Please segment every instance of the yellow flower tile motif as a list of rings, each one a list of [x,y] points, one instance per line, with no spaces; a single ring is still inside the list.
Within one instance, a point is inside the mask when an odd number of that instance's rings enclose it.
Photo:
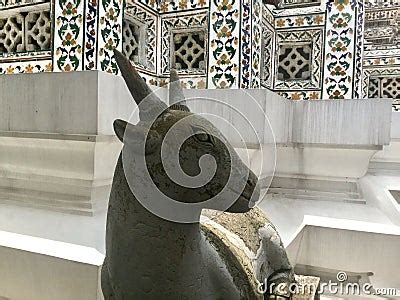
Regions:
[[[301,26],[304,25],[304,19],[303,17],[299,17],[295,19],[295,23],[297,26]]]
[[[6,70],[6,74],[14,74],[15,67],[11,65],[7,67]]]
[[[52,72],[52,63],[51,62],[47,64],[45,66],[45,72]]]
[[[344,10],[347,5],[349,4],[349,0],[334,0],[334,4],[338,10],[339,12],[340,10],[340,12]]]
[[[205,80],[203,80],[199,81],[199,83],[197,84],[197,88],[200,89],[205,89],[206,87],[206,85]]]
[[[301,98],[301,94],[297,92],[296,92],[292,94],[291,97],[292,100],[300,100]]]
[[[25,73],[33,73],[34,67],[30,64],[28,64],[25,68]]]
[[[284,27],[285,25],[285,20],[283,19],[279,19],[276,21],[276,25],[279,27]]]
[[[311,92],[309,97],[311,101],[312,100],[316,100],[320,99],[319,92],[314,92],[316,91],[312,92]]]
[[[187,9],[187,4],[188,4],[187,0],[180,0],[179,3],[179,8],[182,9]]]
[[[315,25],[318,25],[323,24],[324,20],[323,16],[319,15],[318,15],[314,17],[313,21]]]

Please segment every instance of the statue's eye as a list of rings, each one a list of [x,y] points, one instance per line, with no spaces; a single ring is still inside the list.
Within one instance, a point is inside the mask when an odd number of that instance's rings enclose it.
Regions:
[[[213,141],[213,140],[212,136],[204,132],[199,132],[194,135],[195,139],[199,141],[199,142],[206,143],[214,144]]]

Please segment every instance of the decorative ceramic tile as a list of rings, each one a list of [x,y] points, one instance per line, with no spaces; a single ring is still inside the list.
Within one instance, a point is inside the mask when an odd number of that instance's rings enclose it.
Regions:
[[[155,0],[128,0],[127,3],[129,5],[133,4],[134,3],[141,3],[147,7],[151,9],[155,12],[158,12],[159,7],[158,6],[159,1]]]
[[[370,9],[366,12],[365,17],[366,22],[371,21],[373,21],[385,19],[395,19],[397,16],[398,12],[398,8],[392,7],[389,9],[384,9],[380,8],[374,9]]]
[[[358,0],[356,10],[355,8],[356,16],[356,34],[354,38],[355,48],[355,61],[353,79],[354,77],[353,84],[353,94],[352,98],[357,99],[362,98],[362,88],[363,66],[363,53],[364,49],[363,45],[364,41],[364,19],[365,15],[364,8],[364,0]]]
[[[139,2],[145,5],[149,8],[156,12],[163,14],[163,13],[184,11],[195,10],[209,7],[209,0],[138,0],[133,2]]]
[[[98,4],[97,0],[86,0],[85,3],[86,7],[85,8],[85,30],[84,65],[84,70],[91,70],[96,69],[97,65],[97,37],[98,33],[97,29],[98,25]]]
[[[210,23],[211,21],[210,32],[209,63],[208,88],[239,88],[239,76],[240,53],[238,50],[240,38],[240,0],[212,0],[210,5]]]
[[[396,49],[381,49],[364,51],[364,57],[367,58],[371,57],[388,56],[400,56],[400,48]]]
[[[41,60],[37,61],[17,62],[6,63],[2,63],[0,66],[0,74],[8,74],[29,73],[48,72],[52,72],[52,61],[50,60]]]
[[[280,6],[284,8],[297,8],[306,5],[320,5],[321,1],[322,0],[283,0],[282,2],[281,0]]]
[[[204,89],[207,87],[206,84],[207,78],[204,76],[200,76],[202,77],[181,77],[181,84],[182,88],[187,89]],[[169,78],[159,79],[159,86],[161,86],[165,85],[169,83]]]
[[[179,11],[192,10],[206,8],[209,6],[209,0],[176,0],[172,1],[168,0],[161,0],[158,9],[160,13],[172,12]]]
[[[275,17],[288,16],[308,15],[312,14],[316,14],[325,12],[325,8],[324,8],[320,5],[316,5],[318,6],[301,7],[297,7],[294,9],[275,9],[271,12]],[[336,2],[345,1],[349,1],[347,0],[336,0]],[[329,2],[333,2],[333,0],[332,1]],[[325,0],[328,1],[330,0]]]
[[[323,33],[323,29],[310,29],[305,31],[303,30],[277,31],[276,35],[277,39],[277,50],[282,55],[276,55],[275,80],[274,89],[280,90],[301,89],[315,89],[321,87],[322,57]],[[287,63],[291,64],[289,57],[284,57],[287,53],[291,54],[290,59],[293,55],[299,58],[296,64],[302,61],[302,65],[306,63],[306,58],[302,57],[300,54],[308,56],[310,60],[309,65],[309,76],[296,76],[287,80],[287,78],[279,76],[280,72],[280,68],[278,67],[282,62],[279,58],[289,59]],[[295,54],[296,45],[299,45],[300,49],[310,49],[308,53],[303,53]],[[296,71],[304,71],[303,68]],[[292,69],[293,67],[288,66]]]
[[[168,16],[162,17],[161,22],[161,63],[160,70],[161,74],[165,74],[169,73],[171,57],[171,40],[174,33],[175,32],[204,31],[204,36],[208,36],[207,31],[208,18],[207,11],[203,10],[201,12],[199,11],[195,14],[181,14],[172,16]],[[206,70],[190,70],[186,72],[184,71],[179,73],[190,73],[205,74]],[[208,49],[207,40],[205,42],[205,49]]]
[[[357,3],[358,0],[343,0],[331,1],[327,0],[326,4],[327,14],[327,24],[325,52],[325,74],[323,90],[323,99],[350,99],[353,97],[354,71],[354,59],[355,47],[354,43],[356,27]]]
[[[363,63],[363,64],[365,67],[374,66],[389,66],[400,65],[400,56],[396,56],[398,57],[384,57],[368,58],[364,58]]]
[[[274,16],[271,11],[268,7],[268,6],[263,4],[262,9],[262,17],[265,22],[266,20],[266,23],[272,25],[270,26],[274,26]]]
[[[145,25],[145,45],[146,65],[141,67],[153,72],[156,72],[157,38],[157,15],[146,10],[142,8],[137,4],[133,5],[126,6],[124,12],[127,17],[133,18]]]
[[[18,60],[22,61],[31,60],[38,60],[47,59],[51,58],[51,51],[33,51],[31,52],[11,53],[1,53],[0,56],[0,62],[14,61]]]
[[[370,76],[368,86],[368,98],[393,98],[393,110],[397,112],[400,108],[400,76],[388,75],[390,76]]]
[[[182,87],[186,89],[204,89],[208,86],[206,86],[207,80],[206,76],[186,77],[182,77],[181,75],[180,79]],[[138,70],[144,80],[149,84],[154,86],[161,87],[165,86],[169,84],[169,77],[165,76],[155,76],[143,70],[138,67]]]
[[[317,26],[324,26],[325,22],[325,13],[322,13],[318,14],[302,15],[292,16],[278,17],[274,19],[275,28],[278,29],[302,27]]]
[[[245,88],[250,88],[251,80],[251,67],[252,45],[251,33],[252,25],[251,19],[252,17],[252,11],[251,0],[242,0],[241,23],[241,32],[240,43],[241,41],[240,47],[241,51],[240,72],[241,75],[240,80],[240,88],[247,89]]]
[[[317,100],[321,99],[321,91],[317,90],[315,91],[297,91],[289,92],[277,91],[277,93],[287,99],[294,100]]]
[[[260,88],[261,80],[261,65],[262,29],[262,4],[261,0],[253,0],[252,3],[252,49],[251,47],[252,55],[252,61],[251,66],[252,64],[251,72],[252,70],[251,84],[251,88]]]
[[[55,15],[56,15],[54,35],[54,52],[53,63],[55,71],[71,71],[82,70],[82,62],[83,40],[84,32],[83,27],[83,22],[84,0],[55,0]]]
[[[394,99],[392,106],[394,112],[395,111],[397,112],[400,111],[400,99]]]
[[[113,48],[120,50],[122,49],[122,28],[123,6],[123,0],[101,0],[99,4],[99,17],[98,58],[97,68],[102,71],[117,74],[118,72],[118,68],[113,55]]]
[[[373,80],[372,81],[369,79],[387,77],[391,78],[400,77],[400,68],[384,68],[378,67],[376,68],[364,68],[363,72],[364,74],[363,79],[363,83],[362,88],[363,86],[363,92],[362,97],[364,98],[368,98],[369,96],[369,91],[370,83],[375,84]]]
[[[261,80],[261,84],[263,87],[272,88],[273,61],[274,45],[274,31],[269,28],[264,22],[263,25],[263,31],[262,54],[262,65]]]

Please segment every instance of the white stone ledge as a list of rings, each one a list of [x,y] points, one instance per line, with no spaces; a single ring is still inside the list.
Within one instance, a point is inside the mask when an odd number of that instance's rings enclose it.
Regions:
[[[62,140],[73,141],[96,142],[107,142],[118,141],[117,137],[113,134],[114,135],[95,135],[73,134],[66,134],[52,133],[30,132],[6,131],[0,131],[0,137],[13,137],[17,138],[36,139],[41,139]]]
[[[30,236],[10,232],[0,231],[0,247],[6,247],[30,252],[54,257],[80,263],[88,264],[96,266],[101,266],[105,256],[94,248],[73,244]]]
[[[49,300],[55,299],[64,300],[99,300],[103,298],[100,288],[100,270],[105,256],[93,248],[14,233],[0,231],[0,298],[12,299]]]

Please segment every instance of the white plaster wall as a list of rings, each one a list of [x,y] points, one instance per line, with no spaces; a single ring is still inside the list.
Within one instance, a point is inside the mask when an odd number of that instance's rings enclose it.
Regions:
[[[126,119],[130,116],[135,106],[124,82],[120,77],[97,71],[84,71],[86,72],[22,74],[8,76],[1,76],[0,82],[0,130],[7,131],[39,132],[52,133],[106,135],[113,135],[112,123],[114,119],[120,117]]]
[[[333,145],[384,145],[389,143],[391,120],[391,99],[382,99],[378,101],[374,99],[354,100],[327,100],[305,101],[293,101],[287,100],[268,90],[246,90],[247,96],[240,90],[192,90],[185,90],[185,95],[190,98],[202,99],[207,98],[215,99],[228,105],[223,105],[216,103],[197,101],[190,106],[194,112],[216,114],[231,122],[239,131],[245,133],[249,131],[245,122],[238,121],[238,116],[234,110],[240,111],[250,122],[264,143],[271,142],[268,130],[268,122],[264,119],[268,116],[276,143],[328,144]],[[244,135],[246,142],[252,145],[255,141],[253,135]],[[216,124],[223,129],[223,124]],[[234,109],[227,107],[232,105]]]

